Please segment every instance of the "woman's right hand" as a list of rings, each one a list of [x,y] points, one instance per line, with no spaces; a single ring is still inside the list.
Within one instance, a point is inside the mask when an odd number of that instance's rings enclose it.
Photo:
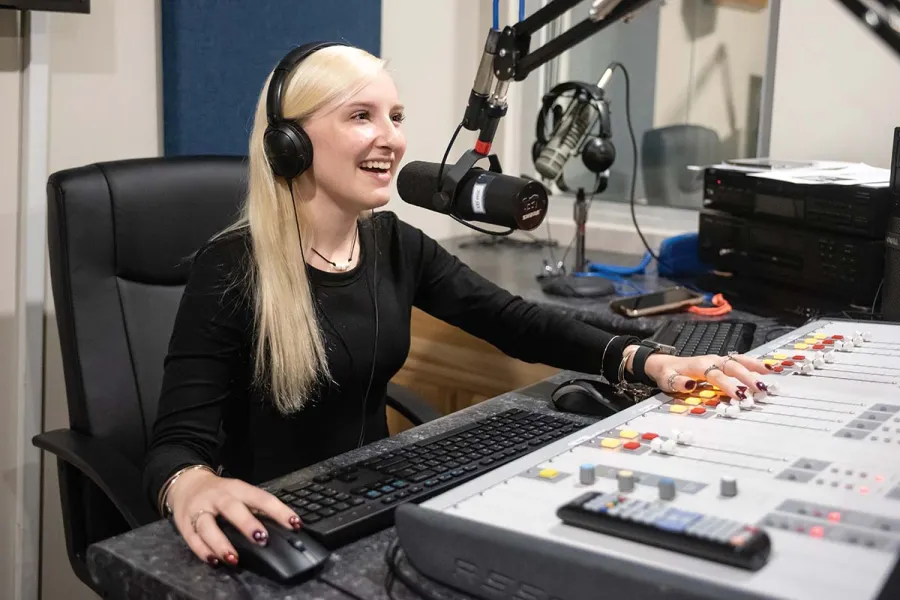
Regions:
[[[220,477],[208,471],[198,469],[183,473],[173,484],[168,493],[168,503],[172,510],[175,525],[192,551],[202,560],[214,565],[224,561],[231,565],[237,565],[239,558],[237,552],[216,523],[216,516],[220,515],[229,521],[251,541],[263,545],[268,542],[268,533],[253,511],[263,513],[286,528],[296,530],[301,527],[301,521],[296,513],[272,494],[240,480]]]

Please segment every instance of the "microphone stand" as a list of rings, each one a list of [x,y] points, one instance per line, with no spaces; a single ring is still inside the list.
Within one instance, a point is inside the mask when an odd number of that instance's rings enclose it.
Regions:
[[[587,266],[587,261],[585,255],[585,240],[588,206],[585,197],[585,188],[579,187],[576,192],[576,198],[573,209],[576,230],[575,249],[575,263],[573,272],[578,273],[582,273],[586,272]]]

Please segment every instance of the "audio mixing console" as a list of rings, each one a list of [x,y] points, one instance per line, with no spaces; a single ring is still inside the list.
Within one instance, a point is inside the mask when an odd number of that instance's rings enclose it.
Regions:
[[[419,505],[405,505],[397,509],[396,522],[400,542],[412,564],[427,576],[481,598],[561,599],[616,597],[859,599],[877,598],[900,553],[900,325],[835,320],[811,323],[750,352],[770,363],[774,372],[763,377],[771,391],[739,403],[707,385],[689,395],[660,394]]]

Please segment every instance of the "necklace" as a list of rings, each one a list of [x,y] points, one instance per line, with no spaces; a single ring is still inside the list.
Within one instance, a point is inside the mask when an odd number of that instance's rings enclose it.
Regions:
[[[313,252],[326,262],[331,265],[334,270],[338,272],[346,272],[351,268],[355,246],[358,235],[358,226],[355,231],[350,250],[349,256],[346,262],[337,262],[330,260],[324,256],[317,250],[315,248],[311,248]]]

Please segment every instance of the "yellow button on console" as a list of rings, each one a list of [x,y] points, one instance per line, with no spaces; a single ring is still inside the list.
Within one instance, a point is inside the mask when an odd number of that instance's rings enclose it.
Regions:
[[[682,405],[672,405],[669,407],[669,411],[673,413],[683,413],[687,411],[688,409],[686,406]]]
[[[788,355],[783,353],[777,353],[773,355],[773,358],[777,360],[784,360],[788,358]]]
[[[817,339],[824,339],[827,337],[826,334],[822,333],[817,333],[813,336]]]
[[[708,390],[703,390],[698,393],[698,396],[702,398],[712,398],[716,396],[717,395],[716,391],[711,389],[706,389]]]
[[[689,397],[684,400],[684,404],[693,406],[700,405],[702,402],[701,398],[693,397]]]
[[[621,442],[617,439],[611,438],[604,438],[601,442],[601,446],[605,448],[615,448],[619,446]]]
[[[817,340],[814,338],[806,338],[804,341],[804,343],[809,344],[813,344],[817,343]]]
[[[559,472],[554,469],[550,468],[546,468],[539,471],[539,476],[543,478],[551,478],[555,477]]]
[[[777,364],[779,362],[776,360],[767,358],[763,360],[764,364],[773,366]]]
[[[639,436],[639,432],[634,430],[628,429],[624,429],[619,432],[619,437],[627,439],[633,439]]]
[[[801,350],[803,350],[807,349],[808,345],[804,343],[798,343],[794,345],[794,349]]]

